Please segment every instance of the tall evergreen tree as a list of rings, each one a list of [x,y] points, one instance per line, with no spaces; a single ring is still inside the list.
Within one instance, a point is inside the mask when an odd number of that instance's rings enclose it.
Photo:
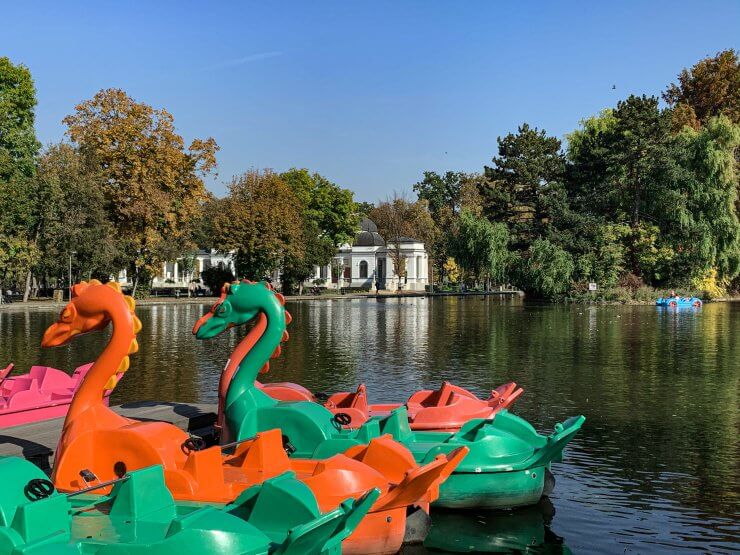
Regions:
[[[518,132],[498,139],[498,156],[493,158],[493,166],[485,168],[485,178],[480,185],[484,204],[484,214],[494,221],[508,223],[514,236],[514,248],[518,250],[525,249],[534,239],[543,235],[551,216],[551,199],[561,185],[565,167],[560,141],[556,138],[547,136],[546,131],[532,128],[526,123],[519,127]]]

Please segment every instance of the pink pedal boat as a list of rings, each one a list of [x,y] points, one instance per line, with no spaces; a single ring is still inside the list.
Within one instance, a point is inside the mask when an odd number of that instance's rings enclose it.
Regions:
[[[498,411],[510,407],[524,391],[513,382],[502,385],[492,391],[490,397],[485,400],[480,399],[468,390],[445,381],[439,390],[421,390],[411,395],[405,405],[407,409],[410,429],[421,431],[457,431],[468,421],[475,418],[492,418]],[[348,427],[357,427],[373,416],[385,416],[402,404],[369,404],[365,385],[361,383],[356,392],[341,392],[328,396],[315,395],[299,384],[286,382],[276,383],[256,384],[266,393],[277,400],[286,401],[308,401],[319,402],[336,415],[343,414],[336,421]]]
[[[12,363],[0,371],[0,428],[3,428],[65,416],[73,396],[91,367],[92,363],[79,366],[71,376],[60,370],[51,367],[34,365],[27,374],[9,377],[14,367]],[[104,401],[107,405],[112,390],[106,390],[104,396]]]

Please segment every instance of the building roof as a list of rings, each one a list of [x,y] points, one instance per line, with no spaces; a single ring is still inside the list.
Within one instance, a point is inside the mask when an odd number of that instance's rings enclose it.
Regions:
[[[377,233],[378,231],[377,225],[373,221],[368,218],[364,218],[360,223],[360,230],[366,232]]]
[[[356,236],[352,246],[385,246],[386,242],[382,236],[378,233],[377,225],[373,221],[368,218],[364,218],[360,223],[360,231]],[[422,242],[412,237],[404,236],[399,237],[399,243],[420,243]]]
[[[382,236],[378,232],[377,226],[373,221],[368,218],[364,218],[360,223],[360,232],[355,237],[353,244],[353,246],[363,246],[367,247],[380,246],[384,246],[385,242]]]
[[[384,246],[385,242],[381,235],[377,231],[373,232],[367,231],[361,231],[355,238],[353,246]]]

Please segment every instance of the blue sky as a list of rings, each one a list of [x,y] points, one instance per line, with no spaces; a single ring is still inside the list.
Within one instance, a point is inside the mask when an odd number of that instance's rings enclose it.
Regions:
[[[208,186],[219,195],[231,176],[251,167],[308,167],[355,191],[357,200],[377,201],[396,191],[409,191],[425,170],[480,170],[496,152],[496,138],[525,121],[560,137],[577,127],[579,120],[633,93],[659,94],[681,69],[724,48],[740,48],[740,1],[603,2],[389,1],[313,1],[295,2],[4,2],[0,30],[0,53],[31,68],[38,89],[37,130],[44,144],[63,138],[62,118],[101,88],[121,87],[136,99],[171,111],[184,138],[213,136],[220,146],[218,175]]]

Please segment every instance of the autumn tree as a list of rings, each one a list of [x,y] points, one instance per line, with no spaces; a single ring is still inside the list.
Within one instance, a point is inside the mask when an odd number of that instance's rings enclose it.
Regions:
[[[288,259],[305,254],[303,216],[303,205],[293,189],[276,173],[270,170],[263,171],[252,169],[232,179],[227,197],[218,201],[213,220],[213,239],[215,247],[223,251],[235,251],[238,276],[252,279],[262,279],[284,264]]]
[[[215,168],[217,145],[213,139],[194,139],[186,149],[183,138],[175,131],[173,116],[163,109],[157,109],[133,99],[120,89],[106,89],[99,92],[91,99],[78,105],[74,113],[64,119],[69,137],[100,169],[103,179],[101,184],[110,218],[117,231],[119,249],[127,258],[133,275],[134,293],[142,278],[160,271],[162,263],[177,256],[189,232],[187,226],[205,192],[203,177]]]
[[[730,49],[718,53],[714,56],[703,59],[689,69],[683,69],[678,76],[678,83],[672,83],[663,94],[664,100],[672,107],[674,127],[677,131],[684,126],[697,129],[714,116],[725,115],[734,123],[740,123],[740,61],[737,51]]]
[[[425,201],[412,202],[397,193],[385,201],[378,203],[369,216],[372,221],[376,223],[379,232],[384,238],[388,247],[388,253],[392,261],[399,288],[407,272],[406,259],[402,252],[402,243],[412,239],[434,245],[436,229]]]

